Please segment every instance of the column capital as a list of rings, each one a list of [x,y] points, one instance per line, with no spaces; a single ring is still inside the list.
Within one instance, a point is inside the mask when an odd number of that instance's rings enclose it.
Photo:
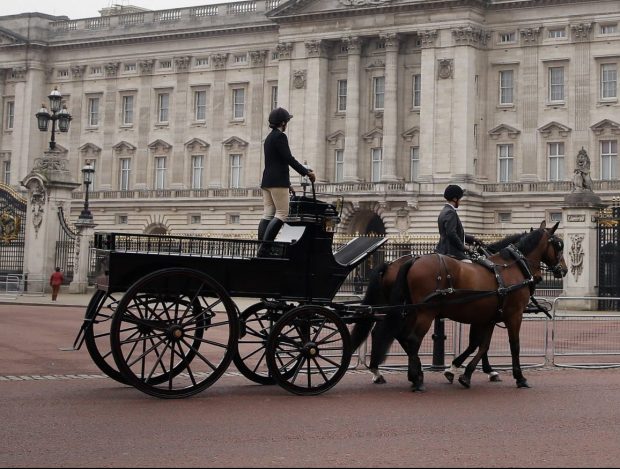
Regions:
[[[435,46],[435,43],[438,36],[438,30],[424,30],[417,33],[421,40],[421,48],[431,48]]]
[[[349,55],[357,55],[361,54],[361,49],[363,44],[363,40],[358,36],[346,36],[342,38],[342,40],[346,47]]]
[[[109,62],[104,65],[105,72],[107,77],[116,77],[120,66],[120,62]]]
[[[292,55],[292,52],[294,44],[289,42],[290,43],[278,43],[276,46],[276,50],[278,54],[278,58],[281,59],[290,59]]]
[[[491,35],[490,32],[480,28],[476,28],[468,25],[469,26],[464,26],[458,27],[452,30],[452,34],[454,41],[457,45],[463,45],[486,46]]]
[[[79,79],[83,78],[84,73],[86,69],[86,65],[71,65],[71,67],[70,67],[73,78]]]
[[[524,28],[520,30],[520,34],[523,44],[528,45],[536,45],[539,41],[540,33],[542,29],[539,25],[536,27]]]
[[[182,72],[188,71],[189,67],[191,63],[191,56],[182,56],[178,57],[174,57],[174,61],[175,65],[177,71]]]
[[[155,62],[155,59],[143,59],[138,61],[139,65],[142,74],[148,74],[152,73]]]
[[[211,56],[211,60],[215,69],[223,69],[226,65],[228,57],[228,53],[217,53],[219,54],[214,54]]]
[[[251,63],[251,64],[255,66],[259,66],[264,64],[267,56],[267,50],[253,50],[249,52]]]
[[[385,33],[378,36],[385,46],[386,51],[398,51],[400,42],[400,36],[396,33]]]
[[[593,24],[591,23],[581,23],[577,24],[571,24],[570,28],[573,33],[574,38],[577,40],[588,40],[591,32]]]
[[[320,40],[310,40],[305,42],[306,54],[308,58],[315,57],[319,57],[323,56],[325,51],[324,48],[325,41],[318,39]]]

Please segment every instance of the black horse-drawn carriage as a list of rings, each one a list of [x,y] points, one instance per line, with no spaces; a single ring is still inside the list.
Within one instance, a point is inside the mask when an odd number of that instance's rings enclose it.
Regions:
[[[232,360],[243,375],[260,384],[276,383],[295,394],[317,394],[332,388],[347,371],[352,353],[347,325],[370,313],[360,305],[334,302],[334,298],[349,273],[387,240],[383,238],[357,237],[336,252],[332,251],[333,232],[340,215],[334,205],[303,197],[292,197],[290,215],[276,242],[270,243],[267,257],[256,257],[262,242],[257,241],[115,233],[96,233],[94,246],[97,252],[97,289],[88,306],[83,324],[73,348],[79,348],[85,342],[91,357],[102,371],[117,381],[134,386],[145,393],[164,398],[187,397],[206,389],[224,373]],[[259,301],[241,312],[235,302],[235,298],[255,298]]]

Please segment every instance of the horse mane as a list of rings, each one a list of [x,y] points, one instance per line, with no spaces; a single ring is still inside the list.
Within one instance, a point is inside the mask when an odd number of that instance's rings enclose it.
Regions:
[[[539,229],[532,231],[521,236],[521,238],[516,242],[515,247],[524,255],[526,255],[533,251],[538,245],[540,241],[543,234],[543,229],[539,228]],[[501,257],[506,260],[510,260],[511,256],[505,248],[500,251]]]
[[[518,233],[509,235],[502,239],[493,243],[487,244],[486,247],[491,253],[497,253],[512,244],[514,244],[527,234],[527,231],[522,233]]]

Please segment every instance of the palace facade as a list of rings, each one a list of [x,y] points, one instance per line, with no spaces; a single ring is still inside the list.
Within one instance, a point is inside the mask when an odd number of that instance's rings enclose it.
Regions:
[[[57,146],[78,183],[81,169],[89,161],[97,168],[89,199],[97,229],[154,233],[254,234],[263,209],[259,183],[263,168],[262,144],[268,132],[267,116],[272,108],[282,105],[294,115],[287,131],[294,156],[316,170],[322,200],[344,200],[342,233],[434,234],[444,186],[455,182],[468,190],[461,216],[469,233],[511,232],[563,219],[564,197],[572,192],[577,153],[584,148],[590,159],[594,192],[608,203],[620,193],[619,142],[620,1],[608,0],[253,0],[157,11],[123,7],[102,10],[100,18],[73,19],[30,13],[0,17],[0,178],[16,189],[48,147],[49,134],[38,131],[35,114],[55,87],[62,93],[72,117],[69,133],[57,135]],[[84,192],[74,192],[70,218],[76,219],[82,207]]]

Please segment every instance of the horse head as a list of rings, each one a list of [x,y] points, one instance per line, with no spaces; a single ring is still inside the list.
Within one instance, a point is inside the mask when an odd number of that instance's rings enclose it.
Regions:
[[[559,225],[559,221],[551,228],[546,228],[546,223],[544,220],[541,224],[540,229],[544,231],[546,238],[546,245],[542,255],[542,262],[546,264],[553,274],[555,278],[562,278],[567,275],[568,269],[563,255],[564,245],[563,240],[558,236],[555,233]]]

